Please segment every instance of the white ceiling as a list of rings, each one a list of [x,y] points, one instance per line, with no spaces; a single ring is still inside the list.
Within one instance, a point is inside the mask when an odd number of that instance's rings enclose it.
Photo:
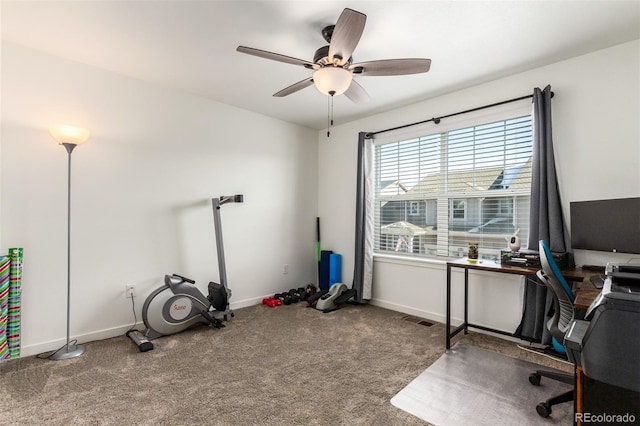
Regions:
[[[430,73],[407,76],[356,77],[372,98],[364,104],[354,104],[342,95],[334,101],[335,124],[339,124],[498,78],[632,40],[640,38],[640,1],[293,1],[13,1],[1,0],[2,39],[131,77],[186,91],[231,105],[316,129],[327,126],[327,99],[312,86],[283,98],[271,97],[274,93],[311,75],[311,71],[298,66],[276,62],[235,52],[239,44],[312,61],[315,50],[326,44],[319,33],[324,26],[335,23],[342,10],[347,6],[367,15],[366,27],[354,55],[354,62],[407,57],[431,58],[432,64]]]

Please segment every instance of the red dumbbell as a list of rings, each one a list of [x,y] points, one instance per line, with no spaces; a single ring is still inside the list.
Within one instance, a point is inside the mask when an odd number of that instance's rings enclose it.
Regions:
[[[274,307],[279,306],[282,304],[282,301],[278,299],[274,299],[273,297],[269,297],[262,300],[262,304],[264,304],[270,307]]]

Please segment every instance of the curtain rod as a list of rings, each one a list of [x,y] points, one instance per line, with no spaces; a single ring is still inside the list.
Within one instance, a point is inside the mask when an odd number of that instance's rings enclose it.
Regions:
[[[442,119],[473,112],[484,109],[502,105],[526,99],[533,98],[533,93],[529,95],[523,96],[499,102],[478,107],[471,109],[450,114],[421,121],[403,125],[378,131],[366,133],[365,137],[370,138],[375,135],[387,132],[401,129],[413,126],[430,122],[434,122],[435,124],[439,124]],[[552,99],[555,93],[551,92],[551,97]]]

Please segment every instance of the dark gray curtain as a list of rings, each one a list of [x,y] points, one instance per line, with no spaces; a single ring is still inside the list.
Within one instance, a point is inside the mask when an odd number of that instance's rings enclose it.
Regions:
[[[552,251],[561,252],[570,251],[570,244],[563,217],[560,195],[557,181],[552,138],[551,87],[547,86],[544,90],[534,88],[533,99],[533,143],[532,176],[529,228],[528,249],[538,250],[539,241],[544,240],[548,242]],[[527,340],[547,344],[551,343],[551,336],[546,327],[552,304],[552,293],[534,277],[526,280],[524,295],[524,307],[522,320],[514,335]]]
[[[372,140],[367,138],[365,132],[360,132],[358,136],[358,155],[357,178],[356,205],[354,274],[352,288],[356,290],[355,302],[362,303],[371,299],[371,294],[373,259],[373,207],[372,202],[373,196],[371,178],[373,163],[373,147]]]
[[[569,247],[565,229],[557,180],[553,147],[552,130],[551,96],[551,87],[547,86],[544,90],[534,89],[533,100],[533,145],[532,180],[528,248],[537,250],[539,241],[543,239],[547,241],[552,251],[563,252]]]

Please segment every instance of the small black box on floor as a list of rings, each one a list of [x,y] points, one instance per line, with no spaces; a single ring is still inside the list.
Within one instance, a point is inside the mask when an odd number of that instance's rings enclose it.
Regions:
[[[540,255],[538,251],[524,249],[514,252],[507,250],[501,250],[501,265],[534,267],[541,267]],[[560,253],[554,252],[552,255],[558,267],[562,268],[568,266],[568,255],[565,253]]]

